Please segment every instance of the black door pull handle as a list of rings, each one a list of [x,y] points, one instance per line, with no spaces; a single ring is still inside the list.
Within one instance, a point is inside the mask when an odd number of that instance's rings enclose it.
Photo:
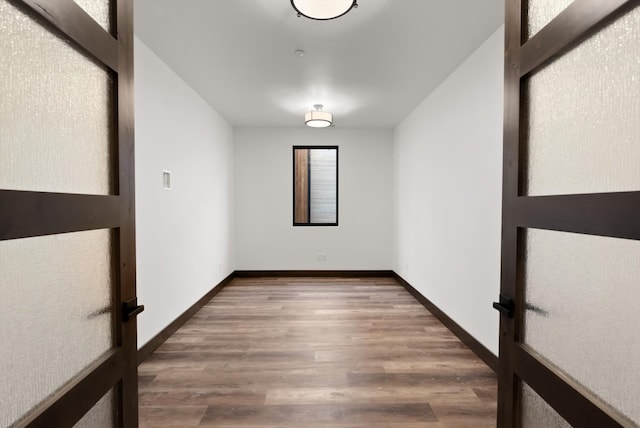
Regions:
[[[506,316],[509,318],[513,318],[514,312],[514,304],[513,300],[506,297],[500,294],[500,302],[493,302],[493,308],[497,309],[501,314]]]
[[[129,321],[133,317],[137,316],[139,314],[144,311],[144,305],[137,305],[137,298],[133,298],[123,303],[123,321]]]

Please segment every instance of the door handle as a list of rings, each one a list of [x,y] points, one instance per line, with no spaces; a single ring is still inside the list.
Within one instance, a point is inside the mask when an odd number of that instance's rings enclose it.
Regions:
[[[497,310],[503,315],[507,316],[509,318],[513,318],[514,312],[514,301],[500,294],[499,302],[493,302],[493,307]]]
[[[130,320],[131,318],[136,316],[144,311],[144,305],[137,305],[137,298],[133,298],[123,303],[123,321],[126,322]]]

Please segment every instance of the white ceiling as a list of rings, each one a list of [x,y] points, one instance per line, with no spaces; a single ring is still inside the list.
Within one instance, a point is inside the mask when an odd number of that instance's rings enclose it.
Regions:
[[[296,16],[289,0],[135,0],[135,29],[137,36],[160,57],[234,127],[303,127],[303,114],[317,103],[324,104],[325,110],[333,113],[337,128],[391,128],[398,124],[489,36],[503,23],[503,0],[359,0],[359,7],[340,18],[329,21],[315,21]],[[299,48],[307,54],[300,58],[293,53]]]

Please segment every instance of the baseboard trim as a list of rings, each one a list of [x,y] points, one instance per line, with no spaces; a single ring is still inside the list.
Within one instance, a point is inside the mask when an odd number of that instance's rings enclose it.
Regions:
[[[235,272],[232,272],[205,295],[190,307],[171,323],[138,350],[137,355],[137,364],[139,365],[143,362],[172,335],[199,311],[205,305],[227,285],[235,278]]]
[[[363,277],[367,278],[376,277],[394,277],[394,272],[391,270],[241,270],[235,272],[235,277],[240,278],[280,277],[302,277],[345,278],[354,278]]]
[[[454,334],[495,372],[497,373],[498,367],[498,357],[496,356],[482,344],[446,314],[399,275],[393,271],[393,277],[417,300]]]

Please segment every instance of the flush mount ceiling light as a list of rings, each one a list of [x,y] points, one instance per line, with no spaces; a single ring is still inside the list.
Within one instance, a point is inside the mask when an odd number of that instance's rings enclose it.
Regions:
[[[321,104],[314,104],[315,111],[310,111],[305,114],[305,124],[310,127],[319,128],[328,127],[333,124],[333,117],[331,113],[322,111],[323,105]]]
[[[291,4],[298,14],[299,17],[304,16],[311,19],[318,20],[327,20],[334,19],[343,15],[350,11],[353,8],[357,8],[357,0],[291,0]]]

